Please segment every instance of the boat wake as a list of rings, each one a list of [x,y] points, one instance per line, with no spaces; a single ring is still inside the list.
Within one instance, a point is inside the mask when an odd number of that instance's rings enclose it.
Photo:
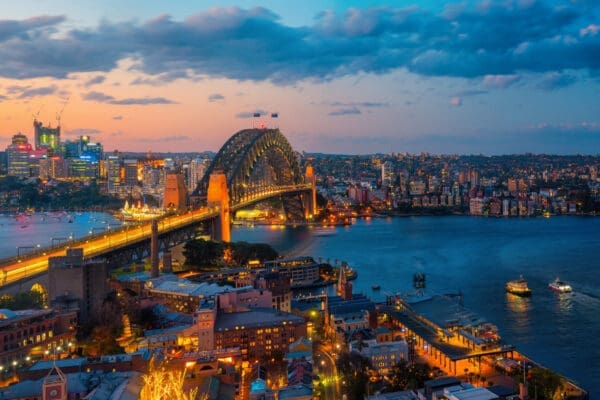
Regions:
[[[586,292],[573,292],[571,296],[572,301],[573,301],[586,306],[600,308],[600,296],[592,293]]]

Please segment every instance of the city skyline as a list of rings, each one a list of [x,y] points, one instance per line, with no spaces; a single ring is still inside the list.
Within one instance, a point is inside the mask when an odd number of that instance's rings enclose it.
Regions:
[[[147,3],[138,1],[81,2],[81,8],[74,8],[66,1],[24,1],[4,7],[0,25],[0,142],[4,148],[18,131],[33,139],[33,117],[55,126],[60,115],[63,141],[85,133],[103,144],[106,151],[217,151],[234,132],[263,123],[280,128],[297,151],[359,154],[383,152],[494,154],[519,153],[600,154],[600,63],[600,7],[593,2],[536,1],[439,3],[427,1],[394,4],[378,1],[328,2],[307,1],[298,6],[274,1],[230,3],[228,7],[216,7],[210,2]]]

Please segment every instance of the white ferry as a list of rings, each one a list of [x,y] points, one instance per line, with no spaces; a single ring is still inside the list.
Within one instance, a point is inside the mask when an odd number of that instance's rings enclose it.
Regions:
[[[555,280],[548,285],[551,290],[562,293],[572,292],[572,287],[568,284],[562,281],[557,277]]]

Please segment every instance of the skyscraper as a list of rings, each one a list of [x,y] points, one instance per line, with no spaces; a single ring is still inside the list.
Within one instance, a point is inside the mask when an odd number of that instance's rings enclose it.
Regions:
[[[12,143],[7,147],[7,161],[8,175],[26,178],[30,176],[29,157],[32,151],[32,147],[25,135],[19,133],[14,135],[12,139]]]
[[[46,149],[49,155],[51,155],[59,153],[60,139],[60,126],[55,128],[47,127],[43,126],[42,122],[34,120],[35,142],[35,146],[36,150]]]
[[[131,188],[138,185],[138,159],[126,159],[123,161],[124,171],[124,185]]]
[[[107,158],[106,162],[107,184],[107,189],[109,193],[116,193],[119,189],[121,185],[121,160],[119,156],[115,155],[112,155]]]
[[[206,159],[198,158],[194,158],[196,159],[191,160],[189,167],[188,186],[188,190],[191,194],[197,187],[198,183],[203,177],[207,169],[210,164],[210,160]]]

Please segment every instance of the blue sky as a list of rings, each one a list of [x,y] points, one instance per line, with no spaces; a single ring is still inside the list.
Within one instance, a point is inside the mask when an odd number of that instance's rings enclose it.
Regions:
[[[88,132],[108,149],[135,150],[217,150],[233,132],[259,123],[279,127],[297,150],[349,153],[395,152],[470,153],[600,153],[600,4],[597,0],[549,1],[364,1],[240,2],[111,0],[105,1],[27,0],[3,4],[0,26],[0,146],[19,130],[30,135],[33,115],[51,124],[63,106],[62,125],[66,137]],[[261,113],[260,122],[245,118],[257,112]],[[280,116],[275,122],[267,116],[276,111]]]

